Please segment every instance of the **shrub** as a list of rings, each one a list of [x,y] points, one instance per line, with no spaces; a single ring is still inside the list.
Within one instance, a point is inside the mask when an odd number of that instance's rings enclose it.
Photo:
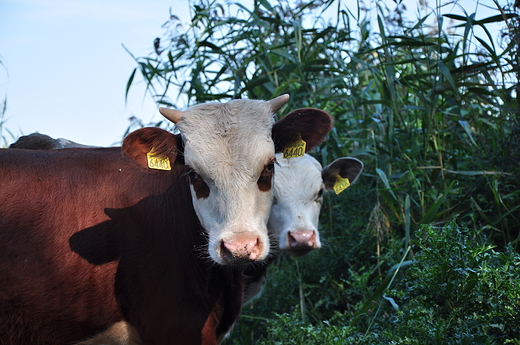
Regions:
[[[481,234],[457,226],[454,221],[443,227],[425,226],[416,232],[418,246],[420,250],[416,256],[414,265],[410,267],[405,278],[398,287],[405,294],[401,301],[403,306],[391,323],[398,328],[402,336],[420,339],[429,344],[503,344],[520,340],[520,255],[509,247],[504,252],[496,251],[481,238]]]
[[[421,345],[428,344],[520,344],[520,255],[509,248],[502,252],[494,250],[481,233],[457,226],[454,221],[442,227],[424,226],[416,232],[417,254],[403,277],[393,289],[386,289],[375,299],[380,305],[374,304],[372,310],[361,316],[366,318],[365,323],[359,323],[352,314],[336,312],[331,318],[324,321],[302,322],[299,310],[295,309],[290,313],[275,315],[275,319],[265,320],[266,331],[255,344],[413,344]],[[233,343],[233,336],[229,341]]]

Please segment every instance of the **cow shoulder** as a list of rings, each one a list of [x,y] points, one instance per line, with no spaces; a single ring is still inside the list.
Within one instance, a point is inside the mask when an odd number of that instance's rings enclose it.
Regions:
[[[144,168],[148,168],[148,161],[147,154],[153,151],[153,154],[159,157],[168,158],[172,164],[179,157],[178,153],[181,148],[181,142],[180,137],[170,133],[162,129],[154,127],[147,127],[135,131],[127,135],[123,142],[122,149],[123,154],[128,157],[139,165]]]
[[[329,132],[332,128],[332,117],[326,112],[322,110],[311,108],[301,108],[293,111],[277,122],[273,126],[272,135],[275,145],[276,152],[282,152],[286,146],[299,138],[306,142],[306,152],[310,151],[324,141]]]
[[[350,184],[354,183],[361,173],[363,168],[363,163],[356,158],[346,157],[337,159],[327,166],[322,170],[322,178],[325,185],[326,189],[331,190],[334,186],[336,182],[338,175],[344,178],[348,178]]]

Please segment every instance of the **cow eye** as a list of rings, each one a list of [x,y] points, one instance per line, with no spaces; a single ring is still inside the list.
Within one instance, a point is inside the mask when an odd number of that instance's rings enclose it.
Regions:
[[[200,175],[196,172],[194,170],[190,170],[188,173],[188,175],[192,182],[198,181],[200,179]]]
[[[210,193],[210,189],[204,181],[202,177],[195,171],[194,170],[190,170],[187,174],[188,174],[190,182],[194,189],[197,198],[199,199],[208,197]]]
[[[264,167],[257,182],[259,190],[265,192],[270,190],[271,189],[272,179],[274,172],[274,168],[275,160],[271,159]]]

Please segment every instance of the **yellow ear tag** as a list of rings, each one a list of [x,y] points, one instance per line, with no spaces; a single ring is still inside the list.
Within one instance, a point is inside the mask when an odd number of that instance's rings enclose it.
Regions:
[[[306,146],[306,142],[300,136],[297,140],[292,143],[288,144],[284,149],[283,154],[283,158],[286,159],[288,158],[303,157],[305,153]]]
[[[348,178],[343,178],[339,175],[337,175],[336,182],[333,187],[334,190],[336,194],[337,195],[343,191],[350,186],[350,182]]]
[[[169,158],[166,156],[161,156],[154,152],[154,148],[149,152],[147,154],[148,167],[151,169],[164,170],[171,170],[171,166]]]

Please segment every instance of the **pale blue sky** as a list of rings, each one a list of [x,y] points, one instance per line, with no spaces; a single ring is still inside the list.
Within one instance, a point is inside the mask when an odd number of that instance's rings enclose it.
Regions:
[[[134,114],[146,121],[159,117],[155,106],[150,99],[144,97],[144,88],[135,87],[126,106],[124,95],[126,83],[135,65],[133,60],[123,47],[123,43],[135,56],[145,56],[152,51],[154,38],[163,34],[162,24],[169,18],[169,7],[189,22],[188,1],[175,0],[3,0],[0,6],[0,55],[8,70],[0,69],[0,96],[7,95],[7,107],[5,127],[15,135],[31,133],[37,131],[56,137],[66,137],[75,141],[94,145],[107,146],[119,141],[129,123],[128,118]],[[11,137],[4,131],[4,136]]]
[[[125,104],[124,94],[127,80],[136,64],[123,47],[123,43],[136,56],[145,56],[151,52],[154,38],[163,34],[161,26],[169,17],[169,8],[186,23],[190,20],[188,0],[2,0],[0,7],[0,56],[8,70],[0,69],[0,98],[7,97],[7,107],[3,135],[12,141],[6,129],[16,136],[37,131],[56,137],[64,137],[81,143],[102,146],[108,146],[118,142],[129,124],[128,118],[134,114],[146,123],[161,119],[152,100],[144,95],[144,85],[135,85],[130,93],[129,102]],[[468,13],[475,12],[476,0],[461,0]],[[479,5],[481,10],[477,18],[485,17],[494,13]],[[412,8],[415,0],[404,0],[407,7]],[[479,4],[487,4],[494,7],[491,0],[482,0]],[[432,7],[436,1],[430,1]]]

